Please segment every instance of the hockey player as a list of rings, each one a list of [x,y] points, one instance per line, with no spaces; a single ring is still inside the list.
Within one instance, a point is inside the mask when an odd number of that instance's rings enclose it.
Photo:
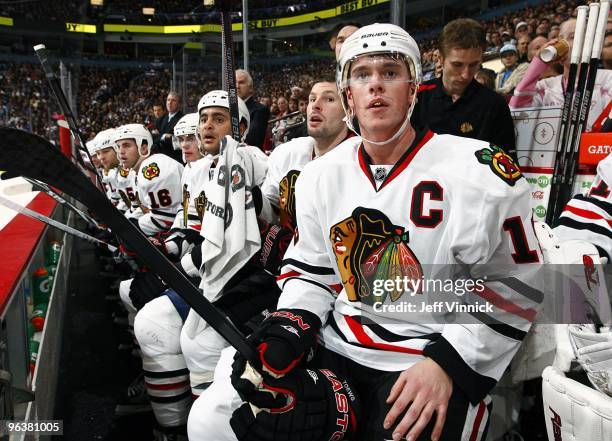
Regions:
[[[181,350],[180,333],[189,310],[188,306],[173,290],[168,290],[158,298],[155,292],[148,293],[151,297],[138,313],[134,322],[135,334],[142,351],[146,387],[158,425],[157,431],[162,440],[184,439],[185,427],[192,394],[200,393],[198,388],[190,389],[186,360]],[[229,118],[227,93],[223,91],[213,91],[203,96],[198,105],[200,112],[184,116],[174,128],[174,145],[181,148],[186,165],[182,180],[183,204],[177,215],[170,235],[161,248],[171,259],[189,262],[188,273],[195,277],[199,277],[199,263],[194,264],[191,258],[191,250],[199,253],[202,240],[200,234],[206,184],[211,178],[209,173],[218,153],[221,137],[229,133]],[[249,124],[248,111],[240,100],[241,131],[246,135]],[[203,129],[197,134],[200,114],[207,119]],[[219,123],[223,128],[215,133],[214,128]],[[197,262],[201,262],[201,257],[196,257]],[[210,142],[213,137],[217,142]]]
[[[583,240],[596,246],[601,257],[609,262],[612,254],[612,155],[608,155],[605,159],[601,160],[597,167],[597,175],[590,189],[586,195],[576,195],[565,207],[554,230],[559,239],[563,241],[575,239]]]
[[[304,167],[296,186],[296,216],[299,232],[285,256],[280,282],[283,290],[276,313],[270,314],[250,339],[259,351],[260,361],[253,371],[238,354],[229,373],[232,354],[225,353],[216,370],[214,383],[193,405],[187,428],[191,440],[260,440],[299,439],[418,440],[484,439],[490,407],[488,393],[503,373],[535,316],[535,301],[524,291],[525,285],[514,277],[486,279],[483,290],[467,301],[484,300],[494,306],[493,319],[486,314],[475,317],[473,324],[457,324],[424,313],[385,315],[372,308],[377,280],[390,281],[398,273],[410,279],[433,278],[432,269],[423,264],[457,265],[467,269],[472,277],[482,277],[494,270],[492,264],[537,263],[540,259],[532,227],[528,185],[511,158],[501,149],[479,140],[436,134],[410,125],[410,116],[421,74],[419,49],[413,39],[401,28],[386,23],[362,27],[344,42],[339,59],[338,82],[349,125],[357,117],[362,138],[349,139],[329,153]],[[393,288],[379,296],[382,304],[393,306],[415,293]],[[517,271],[536,271],[540,265],[520,265]],[[358,397],[365,408],[359,415]]]
[[[119,156],[123,166],[134,171],[136,175],[134,179],[136,190],[135,198],[139,201],[143,215],[138,218],[138,225],[145,235],[150,236],[169,230],[182,200],[180,181],[183,169],[182,165],[160,154],[149,156],[152,137],[149,131],[141,124],[128,124],[118,128],[115,132],[115,141],[119,149]]]
[[[278,213],[279,220],[272,224],[267,224],[262,218],[262,248],[259,258],[264,268],[275,275],[279,275],[281,261],[295,230],[295,183],[301,171],[306,164],[331,150],[351,135],[343,121],[344,114],[334,79],[318,81],[313,85],[308,97],[307,116],[307,129],[309,136],[294,139],[275,148],[268,161],[268,172],[262,188],[264,201],[270,204],[274,213]]]
[[[116,181],[118,172],[119,162],[116,151],[114,147],[114,129],[108,129],[99,133],[95,138],[97,142],[96,149],[96,155],[103,169],[102,176],[104,186],[108,197],[115,206],[119,208],[119,205],[122,201],[116,187]]]

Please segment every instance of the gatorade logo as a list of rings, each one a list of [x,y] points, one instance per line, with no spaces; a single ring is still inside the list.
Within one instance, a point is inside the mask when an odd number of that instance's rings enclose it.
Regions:
[[[588,148],[588,152],[591,154],[599,154],[608,155],[612,150],[612,146],[608,145],[590,145]]]
[[[537,217],[541,218],[545,218],[546,214],[546,209],[544,206],[540,205],[536,207],[535,207],[534,211]]]
[[[537,183],[539,187],[544,188],[548,186],[550,181],[548,177],[544,175],[540,176],[539,176],[537,180]]]

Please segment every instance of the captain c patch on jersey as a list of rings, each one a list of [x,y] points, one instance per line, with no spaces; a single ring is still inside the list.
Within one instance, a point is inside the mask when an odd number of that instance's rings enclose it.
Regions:
[[[146,180],[151,180],[160,175],[160,170],[157,164],[157,163],[154,162],[147,165],[142,168],[142,174]]]
[[[514,186],[515,182],[519,180],[522,176],[520,169],[514,160],[498,146],[492,144],[487,148],[482,149],[475,152],[475,156],[481,164],[489,165],[491,171],[509,185]]]
[[[393,224],[380,210],[358,207],[353,211],[351,216],[333,225],[330,230],[330,239],[348,299],[352,301],[366,301],[366,297],[370,297],[367,301],[382,301],[386,299],[375,299],[371,297],[375,280],[393,280],[397,277],[418,280],[423,276],[423,270],[417,258],[409,246],[409,233],[402,227]],[[405,292],[396,290],[386,293],[394,301],[398,300]]]

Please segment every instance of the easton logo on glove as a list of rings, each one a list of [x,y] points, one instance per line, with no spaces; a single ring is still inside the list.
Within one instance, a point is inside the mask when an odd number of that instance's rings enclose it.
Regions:
[[[273,378],[264,374],[263,381],[245,404],[236,410],[231,417],[230,424],[239,441],[281,441],[297,439],[304,441],[340,441],[356,433],[360,407],[358,398],[347,381],[328,369],[295,369],[286,376],[279,378]],[[242,362],[234,363],[234,369],[240,368]]]

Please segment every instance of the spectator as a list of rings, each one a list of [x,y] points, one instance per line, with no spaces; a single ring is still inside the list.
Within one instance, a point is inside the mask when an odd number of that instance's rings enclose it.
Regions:
[[[517,24],[516,23],[515,32],[515,37],[518,41],[523,36],[529,35],[528,34],[528,23],[523,21],[522,21]]]
[[[540,49],[548,42],[547,38],[543,36],[537,36],[529,43],[528,48],[528,52],[527,57],[529,62],[531,62],[535,55],[539,53]]]
[[[153,127],[151,131],[153,137],[155,143],[159,140],[162,121],[164,116],[166,115],[165,109],[161,101],[153,104],[153,114],[154,116]]]
[[[240,98],[246,103],[250,116],[250,124],[248,133],[245,140],[246,144],[263,148],[270,111],[265,105],[259,103],[254,96],[253,80],[249,72],[240,69],[236,71],[237,93]]]
[[[168,113],[162,117],[159,130],[160,136],[158,142],[153,145],[152,154],[157,153],[163,153],[182,163],[182,151],[174,149],[172,141],[174,127],[178,121],[182,118],[183,114],[180,110],[181,98],[177,92],[171,91],[167,94],[166,105],[166,109]]]
[[[511,94],[524,75],[528,67],[527,63],[519,64],[518,60],[519,58],[517,48],[511,44],[507,44],[501,48],[500,52],[502,64],[505,66],[497,75],[495,83],[495,90],[502,95],[506,95]]]
[[[491,33],[491,37],[490,46],[486,49],[488,53],[489,52],[498,52],[502,45],[502,40],[501,40],[499,32],[495,31],[494,31],[492,32]]]
[[[558,38],[560,30],[560,26],[558,25],[553,25],[548,33],[547,38],[548,36],[548,40],[552,40],[553,39]]]
[[[523,79],[516,88],[510,103],[511,107],[544,107],[549,106],[562,107],[564,102],[564,88],[569,74],[571,46],[572,46],[576,23],[576,19],[572,18],[562,23],[560,33],[560,37],[566,40],[570,45],[570,49],[564,58],[559,60],[552,60],[551,63],[561,62],[563,69],[563,74],[539,80],[540,75],[545,71],[548,65],[537,55],[533,58]],[[590,130],[593,124],[605,111],[606,106],[612,99],[612,90],[610,86],[612,82],[612,70],[598,69],[594,86],[592,90],[591,103],[586,126],[586,131]],[[550,40],[545,46],[554,44],[558,40]]]
[[[612,70],[612,31],[608,30],[606,34],[603,46],[601,58],[602,60],[603,68],[608,70]]]
[[[523,63],[528,62],[528,48],[531,41],[531,37],[526,33],[520,37],[519,37],[517,45],[518,56],[519,56],[518,62]]]
[[[486,46],[485,31],[482,25],[471,19],[458,19],[450,22],[444,27],[439,39],[439,44],[442,67],[442,77],[427,81],[421,86],[416,106],[411,121],[416,126],[426,126],[437,133],[469,137],[484,140],[504,148],[510,155],[515,155],[515,136],[513,123],[508,106],[502,97],[478,83],[474,78],[481,66],[483,50]]]

